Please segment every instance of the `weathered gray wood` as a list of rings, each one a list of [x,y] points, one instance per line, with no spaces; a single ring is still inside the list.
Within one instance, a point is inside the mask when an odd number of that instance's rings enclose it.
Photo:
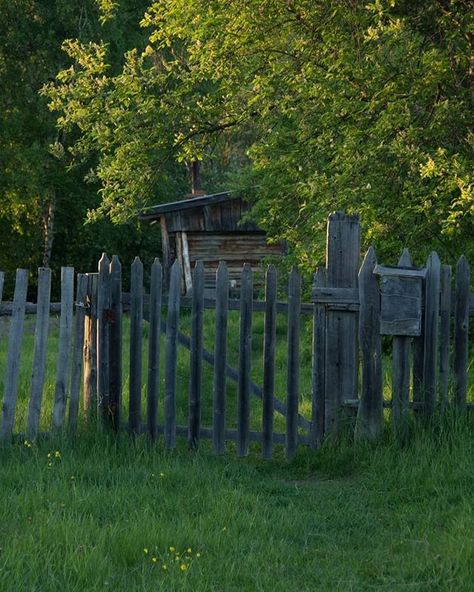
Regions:
[[[143,265],[140,259],[136,257],[131,266],[131,300],[130,323],[130,364],[129,395],[129,424],[131,435],[139,434],[141,419],[141,398],[142,376],[142,335],[143,313]]]
[[[109,350],[109,327],[110,295],[110,261],[104,252],[98,264],[98,292],[97,315],[97,381],[98,403],[100,414],[103,422],[110,427],[112,420],[110,409]]]
[[[4,272],[0,271],[0,305],[2,301],[3,290],[4,284],[4,276],[5,276]]]
[[[452,273],[451,266],[447,265],[443,265],[441,269],[441,289],[440,312],[440,333],[439,366],[439,394],[442,407],[446,406],[448,402],[449,380],[449,356],[450,334],[451,289],[451,279]]]
[[[6,301],[0,304],[0,317],[8,316],[12,316],[13,302],[9,301]],[[26,302],[25,307],[25,315],[36,315],[37,313],[38,307],[37,303]],[[51,302],[50,305],[49,312],[53,314],[59,314],[61,311],[61,306],[60,302]]]
[[[71,361],[71,353],[73,322],[74,294],[74,268],[70,267],[62,267],[61,272],[61,310],[59,336],[59,347],[57,364],[54,405],[52,419],[52,427],[53,431],[62,428],[64,422],[67,404]]]
[[[97,299],[98,277],[97,273],[87,274],[88,280],[87,297],[86,299],[90,314],[85,317],[84,355],[83,397],[86,418],[90,421],[95,420],[97,412]]]
[[[188,445],[194,449],[198,447],[201,423],[202,368],[203,342],[203,324],[204,302],[204,265],[199,261],[194,268],[193,277],[193,291],[192,295],[193,301],[191,321],[190,375],[189,390],[188,431]]]
[[[110,303],[109,326],[109,391],[110,395],[109,404],[109,415],[112,428],[116,431],[120,430],[121,414],[122,390],[122,304],[121,300],[122,294],[122,268],[120,260],[117,256],[113,256],[110,265]]]
[[[455,308],[454,360],[454,399],[457,406],[464,407],[466,402],[467,380],[468,344],[469,328],[469,302],[470,280],[470,267],[465,257],[461,255],[456,267],[456,285]]]
[[[241,301],[240,320],[239,366],[237,424],[238,435],[237,446],[237,453],[239,457],[248,456],[250,420],[250,383],[252,348],[252,312],[253,282],[251,266],[248,264],[244,264],[241,278],[240,303]]]
[[[361,394],[356,426],[356,437],[372,441],[378,438],[382,432],[383,426],[382,359],[380,329],[380,297],[378,281],[373,273],[376,263],[375,250],[371,247],[367,252],[359,273],[359,295],[360,301],[359,324],[359,341],[362,364],[362,371]]]
[[[313,450],[317,449],[321,443],[324,435],[324,416],[325,394],[325,364],[326,342],[326,309],[324,305],[314,303],[312,347],[312,411],[310,437],[310,445]],[[314,276],[314,287],[323,287],[326,281],[326,270],[319,267]]]
[[[359,304],[359,294],[357,288],[322,287],[318,286],[314,286],[312,290],[312,302],[322,304]]]
[[[441,266],[439,258],[436,252],[432,252],[428,257],[427,266],[427,273],[425,287],[425,311],[424,344],[423,386],[424,400],[425,404],[424,413],[426,417],[430,417],[434,411],[436,402],[437,380],[437,375],[438,365],[437,361],[438,349],[438,332],[440,289],[440,274]]]
[[[380,326],[382,335],[417,336],[421,335],[422,301],[422,282],[421,278],[405,277],[400,278],[393,276],[386,277],[382,276],[380,281],[381,287],[381,319]]]
[[[299,351],[300,333],[301,278],[300,274],[297,268],[293,267],[289,276],[288,301],[288,352],[287,391],[286,433],[285,450],[287,458],[291,460],[295,455],[298,443],[298,432],[297,428],[300,369]]]
[[[410,366],[410,337],[406,335],[399,336],[395,335],[393,339],[392,350],[392,423],[394,428],[394,432],[399,442],[404,443],[408,434],[409,416]],[[399,266],[411,267],[411,257],[408,250],[405,248],[399,260]],[[421,296],[421,285],[420,288],[420,298]]]
[[[79,412],[79,407],[81,380],[82,376],[85,318],[85,307],[88,284],[88,277],[84,274],[77,274],[75,318],[75,329],[71,378],[71,385],[70,389],[71,395],[69,404],[68,427],[73,432],[76,430]]]
[[[186,232],[183,231],[181,234],[182,251],[183,265],[183,271],[185,287],[185,292],[187,293],[191,292],[193,284],[192,283],[192,277],[190,259],[189,248],[187,236]]]
[[[35,339],[33,363],[32,376],[26,433],[28,439],[33,440],[37,437],[39,426],[45,374],[48,332],[49,328],[49,310],[51,287],[51,272],[50,268],[38,268],[38,281],[37,302],[38,306],[35,330]]]
[[[225,450],[225,409],[226,385],[227,330],[229,287],[228,272],[226,262],[220,262],[216,275],[215,351],[213,390],[213,440],[214,452],[217,454],[223,454]]]
[[[176,382],[177,360],[177,339],[179,319],[181,284],[181,269],[178,261],[175,261],[171,269],[168,305],[165,368],[164,416],[164,430],[165,444],[166,448],[171,449],[175,447],[176,443]]]
[[[276,330],[276,319],[277,311],[276,307],[277,289],[277,272],[274,265],[270,265],[266,271],[265,294],[266,307],[265,314],[264,339],[263,372],[262,438],[262,456],[269,460],[272,456],[274,423],[275,370]]]
[[[422,268],[418,269],[411,266],[406,266],[402,265],[392,266],[377,265],[374,270],[374,274],[387,277],[407,278],[416,279],[414,278],[423,279],[427,276],[427,268]]]
[[[325,407],[325,430],[329,433],[337,433],[341,406],[344,400],[357,398],[358,372],[357,314],[353,312],[338,310],[331,310],[328,306],[327,315],[325,393],[326,398]],[[327,275],[327,287],[350,288],[357,288],[357,276],[359,268],[360,254],[360,225],[358,216],[348,216],[339,212],[329,215],[327,231],[327,257],[326,261]]]
[[[158,412],[159,384],[160,356],[160,335],[161,319],[162,297],[162,268],[159,260],[155,259],[151,268],[150,298],[149,315],[149,330],[148,373],[147,396],[147,417],[148,433],[151,441],[155,441],[157,434]]]
[[[4,385],[3,416],[0,432],[0,437],[2,441],[7,442],[12,438],[18,392],[19,373],[20,367],[21,345],[23,336],[25,309],[28,281],[28,271],[24,269],[17,269],[16,276],[13,304],[14,303],[10,327],[6,373]]]
[[[164,285],[167,287],[169,284],[169,275],[171,256],[170,239],[165,216],[161,216],[160,219],[161,236],[162,254],[163,263]]]

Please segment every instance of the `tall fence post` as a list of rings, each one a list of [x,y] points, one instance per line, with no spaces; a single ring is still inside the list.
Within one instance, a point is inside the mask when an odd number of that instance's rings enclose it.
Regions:
[[[312,348],[312,414],[310,436],[310,445],[313,450],[317,449],[321,443],[324,435],[325,407],[325,365],[326,343],[326,306],[323,304],[314,303],[313,308],[313,325]],[[326,270],[319,267],[314,276],[314,287],[321,288],[326,286]]]
[[[141,423],[141,398],[142,376],[142,335],[143,313],[143,265],[140,259],[136,257],[131,266],[131,298],[130,321],[130,370],[129,393],[129,427],[131,435],[136,435],[140,433]]]
[[[72,370],[71,375],[71,386],[70,388],[71,394],[69,406],[68,426],[72,433],[76,430],[79,412],[79,406],[81,379],[83,367],[83,355],[85,322],[85,304],[87,292],[88,280],[86,274],[78,274],[77,279],[75,310],[75,329]]]
[[[357,398],[358,371],[357,314],[342,306],[338,310],[328,306],[327,319],[325,374],[325,431],[331,433],[337,433],[339,426],[338,419],[344,400]],[[326,264],[327,272],[327,287],[348,288],[357,288],[360,259],[360,224],[358,215],[350,216],[340,212],[329,215],[327,230]]]
[[[181,273],[179,263],[176,259],[171,268],[168,307],[166,341],[165,364],[165,383],[164,406],[164,433],[165,445],[167,449],[173,449],[176,445],[176,399],[177,365],[177,338],[179,321],[180,303]]]
[[[160,261],[156,258],[153,263],[151,269],[150,297],[149,314],[149,330],[148,373],[147,396],[147,422],[148,432],[151,442],[155,441],[157,434],[159,383],[160,357],[160,351],[162,291],[162,267]]]

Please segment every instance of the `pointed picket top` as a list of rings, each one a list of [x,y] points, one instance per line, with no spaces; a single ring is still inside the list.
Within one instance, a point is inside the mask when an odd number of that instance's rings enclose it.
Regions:
[[[197,271],[201,273],[204,269],[204,265],[202,260],[199,260],[195,263],[194,270]]]
[[[412,261],[410,253],[408,249],[409,248],[404,248],[398,262],[398,265],[404,267],[411,267],[412,265]]]
[[[326,279],[326,268],[324,267],[318,267],[313,277],[313,283],[314,287],[325,287]]]
[[[137,268],[142,268],[143,266],[143,264],[140,258],[141,257],[136,256],[133,261],[131,265],[131,267],[132,269]]]
[[[456,267],[456,276],[460,276],[465,277],[465,276],[470,277],[470,266],[468,262],[466,257],[462,254],[458,260]]]
[[[162,274],[162,266],[160,261],[158,257],[156,257],[153,262],[151,266],[151,273],[154,274],[158,274],[161,278]]]
[[[98,268],[99,272],[104,269],[108,269],[109,265],[110,265],[110,261],[107,255],[104,251],[98,263]]]
[[[227,263],[224,261],[220,261],[218,267],[216,271],[216,281],[221,281],[228,280],[228,270]]]
[[[111,272],[114,270],[121,270],[122,266],[119,258],[117,255],[113,255],[111,260],[110,263],[110,270]]]
[[[359,279],[373,273],[373,271],[377,263],[376,253],[374,247],[370,246],[366,253],[362,264],[359,271]]]
[[[427,259],[426,265],[428,269],[440,269],[441,265],[440,259],[438,254],[436,251],[432,251],[429,255]]]

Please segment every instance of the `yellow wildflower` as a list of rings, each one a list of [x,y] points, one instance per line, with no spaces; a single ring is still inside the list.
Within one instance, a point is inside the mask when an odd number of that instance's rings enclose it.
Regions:
[[[148,548],[144,548],[144,550],[143,548],[144,554],[148,554]]]
[[[172,553],[176,551],[175,547],[170,546],[169,549],[170,552]]]
[[[187,571],[188,567],[188,565],[187,565],[183,563],[183,564],[180,565],[181,572],[182,571]]]

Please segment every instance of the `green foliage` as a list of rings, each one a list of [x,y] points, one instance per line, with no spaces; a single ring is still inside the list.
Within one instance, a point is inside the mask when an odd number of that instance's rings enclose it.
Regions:
[[[59,112],[62,127],[80,128],[80,138],[73,148],[77,155],[98,154],[96,174],[101,183],[103,199],[98,211],[120,218],[149,201],[154,184],[163,189],[158,197],[166,198],[180,182],[172,162],[205,157],[239,141],[227,161],[227,172],[234,173],[235,186],[255,186],[255,215],[274,237],[289,239],[300,262],[315,266],[327,213],[335,209],[361,212],[367,242],[374,242],[384,256],[394,256],[407,244],[421,257],[433,246],[448,256],[473,249],[468,240],[473,231],[473,91],[474,17],[468,0],[409,1],[379,0],[366,4],[333,0],[319,4],[311,0],[231,0],[225,3],[202,0],[165,0],[151,4],[140,23],[149,31],[149,41],[126,55],[122,71],[108,74],[105,45],[66,44],[74,65],[46,88],[51,107]]]

